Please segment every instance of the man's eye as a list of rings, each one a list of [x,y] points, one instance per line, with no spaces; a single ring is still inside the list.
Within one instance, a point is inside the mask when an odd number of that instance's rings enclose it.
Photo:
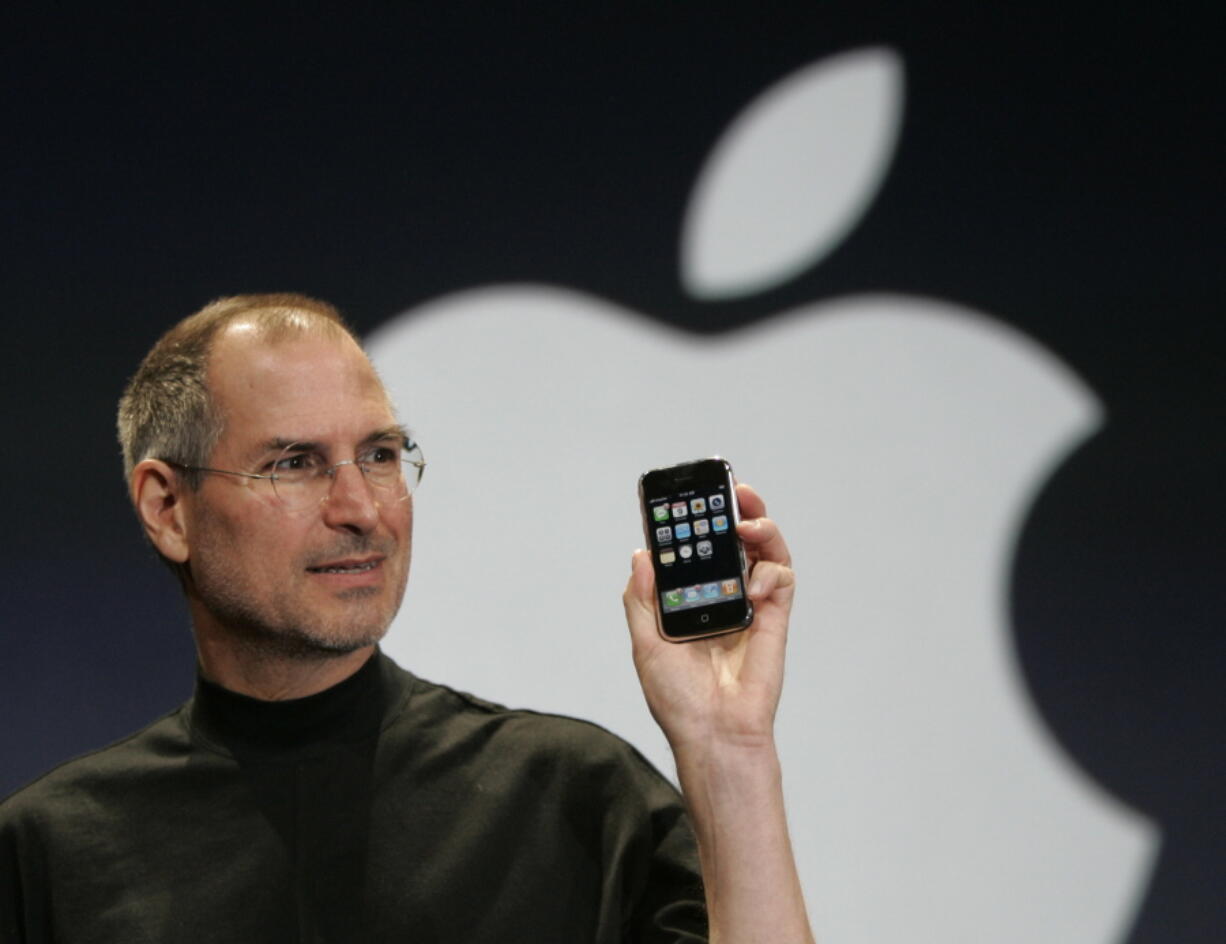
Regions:
[[[372,448],[365,453],[360,460],[365,464],[374,465],[386,465],[394,463],[399,459],[399,450],[386,446],[379,446]]]
[[[272,465],[272,471],[281,475],[292,474],[299,474],[309,472],[320,465],[320,461],[317,455],[309,453],[297,453],[282,456]]]

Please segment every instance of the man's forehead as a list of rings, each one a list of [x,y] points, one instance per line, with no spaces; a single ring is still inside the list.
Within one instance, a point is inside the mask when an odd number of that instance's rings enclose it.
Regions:
[[[346,335],[337,336],[312,334],[269,341],[250,325],[230,326],[216,341],[209,360],[209,383],[214,400],[222,412],[224,427],[223,440],[238,439],[231,444],[249,450],[260,443],[290,437],[299,441],[364,440],[376,432],[397,426],[393,411],[384,387],[362,350]]]
[[[264,371],[296,367],[305,361],[315,361],[322,368],[330,364],[337,367],[361,365],[369,369],[369,361],[352,337],[340,330],[305,330],[289,334],[272,335],[258,324],[241,320],[228,325],[219,332],[212,344],[209,355],[210,373],[216,372],[220,374],[253,370]]]
[[[332,444],[331,437],[326,435],[318,436],[313,435],[308,431],[304,430],[297,434],[280,434],[251,443],[251,452],[253,456],[265,453],[284,451],[292,447],[296,450],[315,450],[328,451]],[[398,423],[394,423],[372,428],[368,431],[351,436],[354,445],[392,445],[399,447],[407,445],[412,438],[405,427]]]

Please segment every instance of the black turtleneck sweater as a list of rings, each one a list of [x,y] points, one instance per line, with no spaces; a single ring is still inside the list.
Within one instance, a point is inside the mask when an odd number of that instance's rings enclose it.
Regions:
[[[271,944],[278,942],[672,942],[705,940],[705,915],[692,835],[676,792],[632,747],[596,726],[572,719],[507,709],[416,678],[379,653],[352,677],[323,693],[283,703],[243,697],[202,679],[187,704],[118,744],[61,766],[0,804],[0,940],[5,944],[191,942]]]

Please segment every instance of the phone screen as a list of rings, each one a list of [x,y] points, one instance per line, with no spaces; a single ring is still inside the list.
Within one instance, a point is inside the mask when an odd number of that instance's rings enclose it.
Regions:
[[[735,530],[739,519],[731,467],[724,459],[711,458],[645,473],[639,482],[648,544],[655,572],[661,630],[666,637],[677,639],[698,637],[745,628],[753,615],[745,590],[744,556]]]

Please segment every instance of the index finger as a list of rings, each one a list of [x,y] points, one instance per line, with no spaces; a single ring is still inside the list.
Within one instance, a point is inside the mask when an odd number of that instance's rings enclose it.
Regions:
[[[762,517],[766,516],[766,507],[764,501],[754,488],[744,483],[736,483],[736,495],[742,518],[749,519]]]
[[[790,553],[777,524],[766,516],[765,502],[757,492],[748,485],[737,484],[737,498],[741,513],[741,522],[738,528],[738,534],[745,543],[747,549],[756,555],[757,559],[779,562],[789,566],[791,562]]]
[[[776,523],[772,519],[764,518],[743,519],[738,526],[737,531],[746,548],[756,559],[781,563],[787,566],[791,565],[790,553]]]

